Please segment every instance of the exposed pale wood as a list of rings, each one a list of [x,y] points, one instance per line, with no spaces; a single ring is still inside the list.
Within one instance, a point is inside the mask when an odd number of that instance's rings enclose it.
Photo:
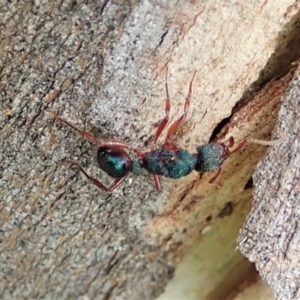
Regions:
[[[239,229],[243,224],[245,217],[249,210],[250,203],[246,201],[241,201],[234,207],[234,211],[230,215],[217,218],[212,224],[208,222],[206,227],[202,231],[202,238],[187,250],[183,259],[177,267],[174,276],[168,284],[164,292],[155,300],[194,300],[225,299],[227,295],[250,276],[251,277],[255,273],[255,269],[253,265],[235,249],[236,245],[235,240]],[[248,191],[248,198],[250,195],[250,191]]]
[[[254,300],[252,299],[259,300],[275,300],[274,295],[270,287],[262,279],[258,277],[256,281],[254,282],[249,281],[248,283],[246,282],[245,284],[240,290],[234,298],[229,298],[225,300]]]

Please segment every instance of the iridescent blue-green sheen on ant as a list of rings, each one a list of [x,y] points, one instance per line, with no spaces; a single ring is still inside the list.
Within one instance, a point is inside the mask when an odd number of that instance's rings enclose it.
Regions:
[[[211,142],[197,147],[197,163],[195,167],[195,170],[201,173],[209,172],[220,168],[226,159],[233,153],[229,150],[234,144],[234,139],[235,138],[231,137],[222,143],[215,142]],[[234,152],[241,148],[244,144],[243,141],[234,151]],[[217,175],[218,176],[219,172]]]
[[[140,162],[138,161],[132,161],[132,173],[137,176],[142,174],[143,170],[143,168]]]
[[[196,157],[188,151],[183,149],[170,150],[164,149],[158,149],[145,153],[144,157],[145,167],[149,173],[157,175],[161,175],[165,177],[176,179],[180,178],[189,174],[193,171],[196,165],[197,161]]]
[[[223,145],[219,143],[207,143],[209,144],[202,145],[197,147],[197,163],[195,167],[195,170],[201,173],[209,172],[219,168],[223,163],[226,158],[227,158],[225,149]]]
[[[110,176],[114,178],[120,178],[126,175],[128,169],[131,162],[128,162],[124,156],[124,154],[116,149],[111,149],[107,147],[99,147],[97,153],[97,160],[101,169],[105,172]]]
[[[121,178],[125,176],[129,171],[133,172],[136,175],[140,175],[142,172],[142,167],[139,161],[134,161],[130,160],[126,152],[114,148],[104,147],[99,147],[97,153],[97,160],[100,168],[110,176],[114,178]]]
[[[222,163],[235,151],[241,148],[245,143],[241,144],[232,152],[228,149],[234,145],[234,139],[231,137],[222,143],[213,142],[203,145],[197,147],[197,153],[192,153],[175,145],[171,140],[172,135],[176,133],[185,120],[189,108],[192,91],[192,84],[196,74],[195,71],[189,85],[189,90],[184,105],[184,112],[169,128],[164,142],[161,147],[157,147],[157,142],[162,132],[165,128],[169,121],[170,106],[170,101],[167,80],[168,69],[166,66],[166,78],[165,85],[167,98],[165,104],[165,116],[160,122],[156,130],[153,143],[151,150],[145,151],[131,146],[121,141],[100,141],[89,133],[78,129],[68,122],[56,116],[56,118],[62,121],[81,134],[81,136],[98,146],[97,159],[100,169],[110,176],[116,179],[107,187],[97,179],[90,176],[78,163],[71,161],[64,161],[77,166],[84,175],[94,184],[103,191],[110,192],[120,185],[130,173],[137,175],[141,174],[143,169],[147,170],[153,177],[157,191],[161,192],[161,187],[160,176],[176,179],[186,176],[195,170],[201,173],[209,172],[219,168],[218,173],[210,182],[213,182],[220,172]],[[129,152],[136,156],[136,160],[133,160]]]

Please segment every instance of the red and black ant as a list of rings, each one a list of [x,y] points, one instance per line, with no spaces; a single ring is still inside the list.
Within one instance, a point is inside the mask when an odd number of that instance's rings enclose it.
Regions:
[[[166,126],[169,120],[170,106],[170,100],[167,80],[168,74],[168,69],[166,66],[166,74],[165,85],[167,98],[165,104],[165,117],[161,120],[154,137],[154,141],[150,151],[144,151],[140,149],[132,147],[125,143],[117,141],[105,141],[97,140],[94,136],[87,132],[80,130],[65,120],[57,116],[55,118],[62,121],[81,134],[81,136],[98,146],[97,159],[100,169],[115,179],[108,187],[104,186],[99,180],[92,177],[77,163],[72,161],[63,161],[72,165],[76,165],[91,182],[99,188],[107,192],[111,192],[120,185],[131,172],[136,175],[141,174],[142,169],[146,169],[149,173],[153,175],[156,189],[159,193],[162,190],[160,176],[176,179],[180,178],[189,174],[194,170],[201,173],[209,172],[218,169],[217,174],[208,182],[212,183],[217,178],[221,171],[221,167],[224,162],[230,155],[243,147],[249,139],[242,142],[232,151],[228,149],[234,146],[234,138],[232,137],[222,143],[212,142],[197,147],[197,153],[191,153],[187,150],[180,148],[171,142],[170,138],[179,128],[184,123],[189,108],[192,91],[192,85],[197,71],[195,71],[190,82],[188,94],[185,100],[184,108],[184,112],[179,119],[174,122],[169,128],[163,145],[159,149],[157,142],[162,132]],[[127,151],[133,151],[137,155],[137,160],[132,160]],[[273,142],[261,142],[257,140],[252,140],[252,142],[261,143],[268,146]]]

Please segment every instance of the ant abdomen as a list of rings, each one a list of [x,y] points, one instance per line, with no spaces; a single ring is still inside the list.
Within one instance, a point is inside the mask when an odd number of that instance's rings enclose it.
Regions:
[[[203,145],[197,147],[197,163],[195,167],[195,170],[201,173],[209,172],[219,168],[227,157],[226,153],[226,149],[222,144],[218,143],[211,143]]]

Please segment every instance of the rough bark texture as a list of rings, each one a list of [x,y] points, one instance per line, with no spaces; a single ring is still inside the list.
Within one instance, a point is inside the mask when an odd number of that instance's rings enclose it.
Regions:
[[[202,231],[201,239],[197,242],[186,252],[182,262],[177,266],[174,278],[170,281],[165,291],[157,300],[188,299],[188,300],[209,299],[232,299],[232,295],[237,291],[239,284],[243,285],[253,279],[253,266],[249,265],[236,249],[236,237],[250,209],[252,189],[252,180],[247,181],[253,173],[254,167],[262,159],[268,148],[264,146],[249,145],[231,157],[225,166],[221,176],[222,187],[217,187],[205,184],[204,180],[196,181],[190,191],[181,202],[172,212],[171,216],[182,217],[191,212],[189,207],[193,207],[192,213],[199,208],[193,199],[197,196],[206,195],[201,200],[202,212],[198,214],[197,219],[189,222],[191,228],[201,228],[203,216],[212,220],[205,223],[205,227]],[[282,97],[286,92],[297,68],[297,63],[288,74],[280,78],[274,79],[253,95],[247,99],[247,103],[233,114],[227,124],[222,129],[221,134],[227,133],[237,137],[241,132],[246,136],[256,136],[262,139],[270,139],[270,129],[274,128],[277,118],[277,114],[280,107]],[[173,226],[179,226],[174,219]],[[263,290],[260,296],[265,300]],[[161,220],[164,216],[159,216]],[[274,136],[274,139],[280,138]]]
[[[252,173],[253,165],[260,157],[242,152],[224,167],[224,175],[219,178],[225,189],[209,185],[195,174],[178,181],[163,180],[163,193],[158,195],[154,189],[152,179],[145,174],[137,178],[132,176],[110,195],[99,191],[75,169],[68,169],[57,163],[64,158],[74,159],[105,184],[112,181],[94,166],[95,149],[66,126],[51,119],[51,112],[59,110],[61,116],[80,128],[85,128],[101,139],[116,138],[142,148],[149,148],[158,122],[164,115],[165,90],[164,83],[164,66],[169,62],[169,82],[173,120],[181,114],[183,103],[193,71],[197,70],[188,122],[174,139],[183,147],[193,151],[196,145],[207,142],[217,124],[231,114],[233,108],[243,93],[257,77],[278,44],[287,46],[283,52],[291,61],[295,57],[290,48],[296,42],[292,39],[278,40],[278,33],[298,9],[298,3],[291,0],[234,2],[204,1],[120,1],[24,1],[12,2],[0,1],[0,67],[1,189],[0,215],[1,233],[1,299],[150,299],[162,292],[187,244],[194,241],[208,216],[215,217],[228,201],[242,197]],[[261,104],[253,110],[264,123],[255,122],[251,115],[252,127],[238,133],[239,126],[224,131],[220,138],[235,136],[237,142],[254,133],[256,138],[268,137],[277,116],[270,114],[265,118],[259,114],[280,106],[273,98],[264,111]],[[242,127],[248,122],[248,118],[241,118]]]
[[[283,101],[276,130],[277,135],[281,135],[285,137],[284,141],[271,149],[266,157],[259,165],[253,177],[254,187],[252,209],[240,234],[238,241],[241,252],[254,262],[262,277],[266,280],[273,290],[277,299],[300,299],[300,251],[299,246],[300,238],[299,227],[300,175],[300,100],[300,76],[298,71]]]

